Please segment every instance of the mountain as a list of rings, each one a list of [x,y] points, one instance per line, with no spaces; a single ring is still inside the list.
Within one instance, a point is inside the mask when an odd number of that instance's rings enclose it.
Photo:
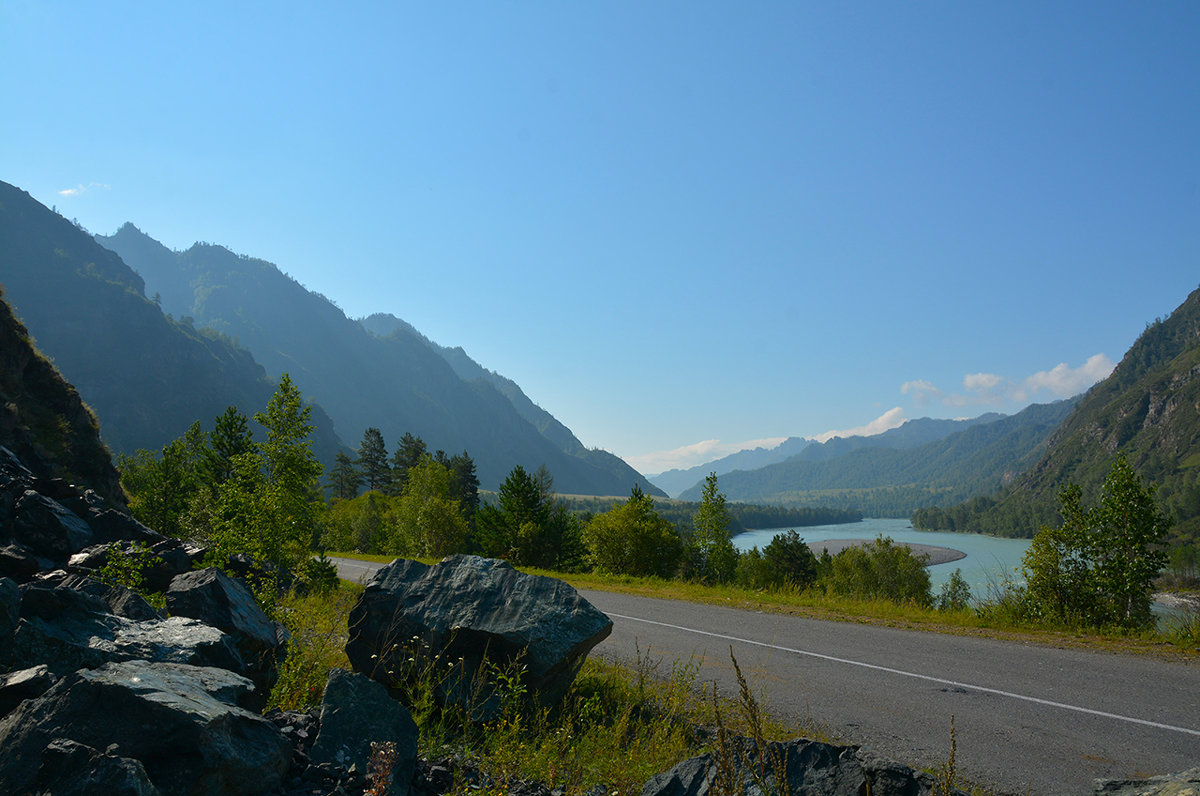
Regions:
[[[145,295],[143,280],[114,253],[98,245],[89,234],[10,184],[0,182],[0,278],[7,300],[39,346],[99,418],[101,436],[111,449],[130,454],[140,448],[156,450],[183,434],[195,419],[209,424],[231,404],[248,414],[264,409],[275,387],[251,355],[221,336],[169,318]],[[314,407],[314,451],[331,459],[339,446],[328,417]]]
[[[119,476],[99,435],[99,425],[95,416],[49,361],[35,349],[27,330],[16,318],[7,302],[0,299],[0,444],[16,455],[35,476],[46,479],[61,477],[69,482],[93,489],[112,505],[125,507],[126,499],[119,483]]]
[[[544,464],[553,475],[558,492],[623,496],[636,483],[652,495],[660,492],[619,458],[603,452],[585,450],[562,425],[547,424],[544,433],[516,407],[524,393],[512,399],[489,377],[462,378],[455,367],[472,371],[464,354],[455,365],[410,325],[376,317],[377,323],[362,324],[349,318],[327,298],[309,291],[266,261],[238,255],[222,247],[199,243],[180,253],[168,249],[128,223],[111,236],[96,236],[100,243],[119,254],[146,280],[146,291],[158,296],[167,311],[236,339],[273,375],[288,371],[297,384],[329,411],[346,441],[358,440],[367,426],[379,428],[387,443],[395,443],[407,432],[421,437],[431,450],[466,451],[474,458],[482,488],[494,490],[517,463],[533,470]]]
[[[979,531],[1030,537],[1044,524],[1057,524],[1057,492],[1069,482],[1081,486],[1085,505],[1095,502],[1117,452],[1122,453],[1142,478],[1158,485],[1158,501],[1174,517],[1174,541],[1200,540],[1200,290],[1196,290],[1166,319],[1149,324],[1109,377],[1091,388],[1048,442],[1045,454],[1001,492],[941,511],[921,512],[913,518],[924,527]]]
[[[859,501],[859,508],[879,515],[906,516],[919,506],[949,504],[976,494],[990,492],[1037,459],[1050,435],[1072,409],[1074,401],[1062,401],[1051,404],[1033,405],[1010,417],[991,413],[974,419],[961,421],[920,419],[874,437],[837,438],[809,446],[788,460],[753,471],[728,473],[721,481],[722,490],[731,501],[778,503],[803,505],[818,502],[838,504]],[[688,490],[680,498],[695,500],[699,490]]]
[[[706,463],[685,469],[673,469],[657,474],[647,476],[651,482],[660,487],[673,497],[677,497],[687,489],[703,481],[709,474],[714,472],[719,476],[737,470],[752,470],[784,460],[799,452],[813,442],[804,438],[790,437],[773,448],[762,448],[746,449]]]

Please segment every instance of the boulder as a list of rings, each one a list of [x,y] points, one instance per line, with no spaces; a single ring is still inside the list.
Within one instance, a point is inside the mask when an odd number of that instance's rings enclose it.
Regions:
[[[31,550],[34,555],[56,562],[65,562],[71,554],[88,546],[93,541],[93,532],[88,524],[56,501],[32,490],[26,490],[13,506],[12,539]]]
[[[269,721],[236,705],[253,686],[248,680],[221,669],[131,661],[78,672],[64,678],[39,698],[24,702],[0,723],[0,793],[29,793],[42,767],[42,753],[55,739],[66,739],[141,763],[151,782],[163,794],[241,794],[268,793],[278,787],[289,764],[292,750],[284,737]]]
[[[407,708],[389,696],[386,688],[365,676],[340,669],[330,671],[322,702],[319,733],[309,755],[311,762],[367,772],[373,751],[372,743],[392,743],[394,754],[390,773],[391,793],[395,796],[407,796],[416,766],[418,730]]]
[[[56,796],[93,796],[98,793],[107,796],[161,796],[161,792],[151,782],[144,767],[139,761],[104,752],[68,739],[60,738],[52,741],[41,754],[41,764],[33,784],[33,791],[40,794],[52,794]]]
[[[8,714],[22,702],[40,696],[48,690],[58,679],[45,664],[34,667],[0,675],[0,718]]]
[[[284,635],[282,628],[262,611],[251,592],[241,581],[235,580],[215,567],[186,573],[175,577],[165,595],[168,612],[173,616],[190,617],[222,630],[231,636],[242,658],[249,667],[247,675],[257,683],[264,694],[269,692],[277,678],[277,664],[285,649],[281,639]]]
[[[104,602],[112,614],[126,618],[139,621],[164,619],[164,615],[137,592],[119,584],[110,585],[83,575],[71,574],[57,582],[56,587],[73,589],[98,598]]]
[[[0,670],[6,669],[11,657],[13,638],[19,617],[20,603],[20,593],[16,582],[6,577],[0,577]]]
[[[484,672],[484,659],[504,670],[519,670],[528,695],[547,707],[557,704],[570,686],[589,651],[611,632],[612,622],[562,580],[519,573],[504,561],[456,554],[432,566],[401,559],[381,569],[368,584],[350,614],[346,653],[354,669],[392,688],[405,678],[419,676],[417,669],[432,662],[460,663],[442,682],[440,699],[470,705],[486,717],[498,709],[499,697]],[[410,658],[419,663],[409,667]]]
[[[134,621],[112,614],[104,601],[98,597],[60,585],[52,588],[28,584],[21,588],[21,614],[13,640],[13,657],[26,665],[46,664],[57,675],[64,676],[76,670],[97,668],[107,662],[142,660],[220,667],[241,674],[248,671],[230,635],[193,619],[174,617],[164,620]]]
[[[16,543],[0,546],[0,577],[8,577],[19,583],[24,583],[34,578],[40,569],[40,564],[33,552],[24,546]]]
[[[885,759],[871,752],[850,746],[836,746],[804,739],[768,743],[762,753],[752,739],[731,738],[728,755],[706,754],[683,761],[668,772],[655,776],[643,787],[642,796],[702,796],[721,793],[743,793],[747,796],[766,796],[777,793],[817,796],[857,796],[866,792],[876,796],[924,796],[932,792],[934,781],[930,775]],[[732,770],[720,763],[722,759],[732,762]]]
[[[95,541],[101,543],[123,541],[139,542],[151,546],[168,538],[156,532],[124,513],[115,509],[91,506],[87,513],[86,519],[93,532]]]

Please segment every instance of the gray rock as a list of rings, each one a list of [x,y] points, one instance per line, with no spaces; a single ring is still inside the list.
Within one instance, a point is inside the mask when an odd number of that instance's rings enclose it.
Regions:
[[[161,792],[151,782],[144,767],[139,761],[106,753],[68,739],[60,738],[51,742],[42,753],[41,765],[32,788],[35,793],[57,796],[94,796],[99,793],[108,796],[161,796]]]
[[[252,686],[246,679],[220,669],[131,661],[78,672],[62,680],[40,697],[23,703],[0,723],[0,793],[28,793],[41,769],[42,751],[52,742],[63,737],[96,749],[118,747],[113,755],[140,761],[150,780],[163,794],[246,794],[270,792],[279,786],[289,763],[292,750],[284,737],[268,720],[232,704]]]
[[[89,525],[58,502],[32,490],[26,490],[13,507],[12,537],[15,541],[28,548],[36,555],[54,561],[66,561],[72,553],[79,551],[93,542],[93,534]]]
[[[19,583],[25,583],[32,579],[39,571],[40,565],[32,551],[22,545],[14,544],[0,546],[0,577],[8,577]]]
[[[372,753],[372,742],[394,744],[395,759],[391,770],[392,795],[407,796],[416,766],[418,730],[407,708],[389,696],[386,688],[365,676],[334,668],[330,673],[322,702],[319,733],[308,757],[316,764],[326,763],[348,769],[355,767],[358,772],[367,772]]]
[[[702,755],[682,762],[668,772],[653,777],[643,788],[641,796],[713,796],[735,792],[753,796],[767,796],[771,794],[804,794],[808,796],[857,796],[865,792],[877,796],[924,796],[931,793],[934,782],[930,776],[856,747],[835,746],[805,739],[769,743],[762,755],[752,740],[731,739],[729,754],[724,756]]]
[[[7,668],[11,658],[13,637],[19,617],[20,603],[20,594],[16,582],[6,577],[0,577],[0,670]]]
[[[119,584],[110,585],[83,575],[71,574],[57,582],[56,586],[79,591],[102,600],[113,614],[129,619],[140,621],[164,619],[164,615],[137,592]]]
[[[1195,796],[1200,793],[1200,766],[1180,773],[1151,777],[1139,780],[1096,780],[1093,793],[1108,796]]]
[[[22,702],[40,696],[48,690],[58,679],[45,664],[13,672],[0,676],[0,718],[8,714]]]
[[[280,626],[265,615],[247,587],[242,582],[229,577],[216,567],[189,572],[174,577],[165,596],[170,615],[193,618],[224,631],[231,636],[242,658],[248,665],[247,676],[254,680],[264,694],[268,693],[277,679],[277,664],[285,650]]]
[[[46,664],[56,674],[64,676],[76,670],[97,668],[107,662],[141,660],[220,667],[241,674],[248,671],[230,635],[196,620],[180,617],[163,620],[135,621],[113,615],[105,602],[97,597],[62,586],[49,588],[28,584],[22,587],[21,615],[13,640],[13,657],[26,665]]]
[[[484,716],[494,713],[500,700],[484,672],[484,658],[503,669],[520,669],[528,694],[545,707],[557,704],[572,683],[588,652],[611,632],[612,622],[562,580],[519,573],[504,561],[457,554],[433,566],[401,559],[379,570],[349,614],[350,636],[345,650],[354,669],[392,688],[406,677],[417,676],[407,660],[462,662],[442,683],[441,700],[469,704]]]

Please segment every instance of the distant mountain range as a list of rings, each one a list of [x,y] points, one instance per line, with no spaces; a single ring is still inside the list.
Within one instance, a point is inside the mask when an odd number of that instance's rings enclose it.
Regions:
[[[626,495],[635,483],[650,494],[663,494],[622,460],[608,452],[586,449],[565,426],[534,404],[513,382],[481,367],[460,350],[438,347],[401,319],[379,314],[359,322],[349,318],[326,297],[309,291],[269,262],[235,254],[220,246],[197,243],[182,253],[170,250],[128,223],[111,236],[95,236],[100,244],[118,254],[145,280],[145,292],[159,302],[163,310],[198,328],[213,329],[247,349],[273,378],[285,372],[332,417],[339,435],[349,448],[356,448],[366,427],[378,427],[390,447],[407,432],[422,437],[431,451],[468,452],[475,461],[482,488],[494,490],[518,463],[531,470],[545,464],[562,494]]]
[[[789,437],[783,442],[772,448],[759,447],[740,451],[712,461],[686,469],[675,469],[647,476],[650,481],[667,492],[670,497],[677,497],[687,489],[703,481],[709,474],[714,472],[719,476],[735,470],[751,470],[787,459],[812,444],[812,440],[796,437]]]
[[[908,516],[916,507],[948,504],[993,490],[1037,460],[1051,431],[1070,413],[1074,400],[1045,405],[1033,405],[1010,418],[993,412],[968,420],[917,419],[878,435],[837,438],[807,446],[784,461],[749,471],[733,471],[722,476],[719,484],[730,501],[855,507],[872,516]],[[679,496],[685,500],[697,500],[701,489],[696,485]]]
[[[184,433],[196,419],[208,425],[231,404],[248,414],[264,409],[275,387],[251,355],[221,336],[169,318],[145,296],[143,280],[114,253],[98,245],[91,236],[16,187],[0,181],[0,278],[8,302],[45,354],[97,415],[103,440],[113,450],[130,453],[140,448],[156,450]],[[318,407],[314,408],[314,450],[322,457],[332,457],[340,447],[330,418]]]
[[[1042,455],[1006,488],[946,509],[918,512],[913,521],[926,528],[979,531],[1029,537],[1043,524],[1058,524],[1058,492],[1067,482],[1080,485],[1085,505],[1094,504],[1117,453],[1123,453],[1141,477],[1158,486],[1157,499],[1174,519],[1174,541],[1200,542],[1200,290],[1192,292],[1168,318],[1150,323],[1110,376],[1090,389],[1079,401],[1073,413],[1053,432]]]

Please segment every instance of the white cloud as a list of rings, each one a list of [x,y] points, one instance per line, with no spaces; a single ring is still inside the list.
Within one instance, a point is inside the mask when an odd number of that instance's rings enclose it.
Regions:
[[[1060,363],[1051,370],[1038,372],[1024,380],[1024,387],[1030,392],[1046,391],[1054,398],[1066,398],[1084,391],[1111,374],[1116,365],[1104,354],[1095,354],[1078,368],[1072,369],[1065,363]]]
[[[674,449],[624,457],[625,461],[639,472],[655,474],[674,469],[685,469],[712,461],[740,451],[762,447],[770,449],[776,447],[787,439],[786,437],[774,437],[735,443],[725,443],[718,439],[706,440]]]
[[[81,195],[93,189],[110,190],[110,185],[92,182],[85,185],[81,183],[74,187],[58,191],[59,195],[65,197],[72,197]]]
[[[895,407],[863,426],[842,430],[833,430],[817,435],[814,439],[819,442],[824,442],[835,437],[866,436],[874,436],[900,426],[907,420],[901,407]]]
[[[1006,404],[1022,404],[1035,400],[1054,400],[1077,395],[1108,376],[1116,366],[1105,354],[1095,354],[1078,368],[1072,368],[1065,363],[1060,363],[1051,370],[1039,372],[1018,381],[1006,379],[1000,375],[982,372],[966,374],[962,381],[963,393],[946,393],[927,380],[908,381],[901,385],[901,394],[912,395],[915,406],[925,406],[933,402],[952,407],[983,406],[996,406]]]

